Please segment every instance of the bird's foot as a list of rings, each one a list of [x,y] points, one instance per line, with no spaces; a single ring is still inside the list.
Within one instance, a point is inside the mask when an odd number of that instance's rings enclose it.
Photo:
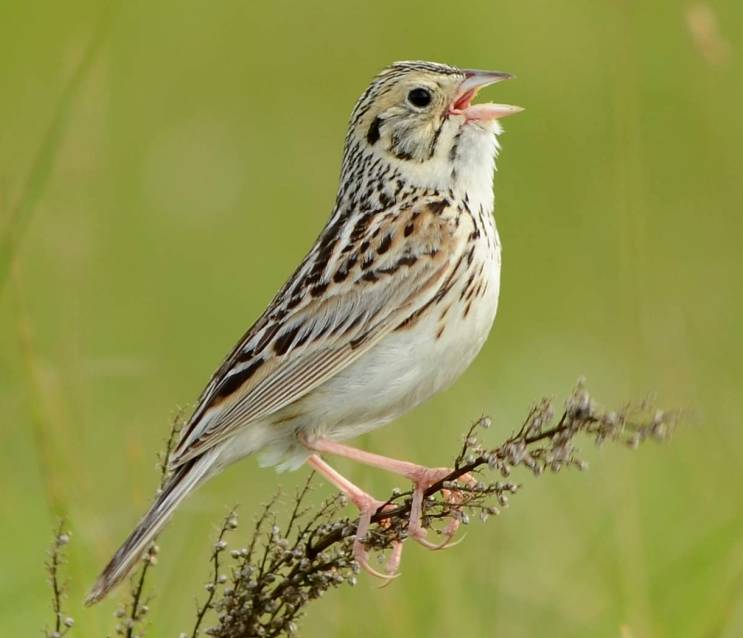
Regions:
[[[451,547],[455,545],[451,540],[461,524],[461,506],[467,501],[467,492],[462,489],[448,488],[442,489],[450,520],[443,532],[444,540],[440,543],[432,543],[426,539],[427,531],[422,525],[423,503],[426,491],[435,484],[450,475],[452,471],[450,468],[430,468],[406,461],[386,457],[354,448],[328,439],[320,439],[302,442],[314,452],[334,454],[403,476],[414,483],[414,488],[409,521],[408,536],[427,548],[437,550]],[[471,475],[465,474],[457,478],[458,482],[468,486],[476,482]]]
[[[461,524],[461,507],[467,500],[466,492],[460,489],[449,487],[442,490],[444,501],[448,509],[449,521],[443,532],[444,540],[439,543],[433,543],[427,539],[427,530],[422,526],[423,512],[423,506],[426,491],[435,484],[451,474],[452,468],[433,468],[419,467],[409,475],[414,485],[408,528],[408,536],[423,546],[431,550],[438,550],[451,548],[458,544],[462,539],[455,542],[451,542]],[[475,479],[469,474],[464,474],[456,480],[465,485],[471,485],[475,483]]]
[[[321,474],[347,497],[358,509],[360,514],[352,550],[354,559],[361,569],[372,575],[388,582],[397,577],[403,545],[398,541],[393,542],[390,556],[385,567],[385,573],[380,572],[372,567],[369,563],[366,539],[371,523],[372,517],[379,511],[387,507],[393,507],[387,503],[376,499],[347,479],[326,463],[318,455],[312,455],[308,460],[308,464]],[[385,526],[385,521],[381,521],[381,525]]]

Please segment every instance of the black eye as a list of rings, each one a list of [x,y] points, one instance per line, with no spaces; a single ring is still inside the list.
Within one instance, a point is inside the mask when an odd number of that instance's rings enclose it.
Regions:
[[[432,97],[430,91],[424,88],[416,88],[409,91],[407,98],[410,103],[411,104],[416,107],[426,107],[431,101]]]

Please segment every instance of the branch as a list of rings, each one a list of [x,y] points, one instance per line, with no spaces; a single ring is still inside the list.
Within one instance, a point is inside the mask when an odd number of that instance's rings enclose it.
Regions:
[[[293,636],[308,603],[341,584],[355,585],[358,566],[353,558],[352,545],[358,522],[341,515],[346,502],[338,495],[313,508],[307,504],[312,476],[297,494],[284,531],[277,525],[273,498],[257,520],[248,547],[230,551],[229,577],[220,571],[219,555],[227,548],[226,535],[238,526],[233,510],[225,520],[211,555],[212,573],[206,602],[199,608],[191,638],[196,638],[207,612],[213,611],[216,623],[204,633],[221,638],[239,638]],[[428,489],[423,504],[423,527],[439,534],[447,519],[455,518],[464,525],[476,514],[482,521],[508,507],[510,497],[522,486],[509,480],[515,470],[525,470],[534,477],[566,468],[587,469],[587,463],[578,457],[577,439],[588,439],[599,445],[609,441],[633,448],[645,441],[668,439],[681,414],[656,410],[649,401],[610,412],[595,404],[580,381],[557,420],[552,402],[545,399],[533,407],[520,427],[498,447],[488,449],[478,438],[481,430],[490,426],[490,419],[484,416],[469,428],[451,473]],[[412,493],[395,490],[371,520],[375,523],[364,542],[369,550],[381,553],[406,538]],[[454,501],[450,497],[453,490],[459,497]]]

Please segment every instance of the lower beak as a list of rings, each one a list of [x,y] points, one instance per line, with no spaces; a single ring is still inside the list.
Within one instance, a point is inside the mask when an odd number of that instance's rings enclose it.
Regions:
[[[457,95],[450,108],[452,114],[464,115],[467,120],[493,120],[524,111],[521,107],[503,104],[485,103],[474,105],[470,104],[481,88],[502,81],[515,78],[511,74],[498,71],[464,70],[465,78],[460,85]]]

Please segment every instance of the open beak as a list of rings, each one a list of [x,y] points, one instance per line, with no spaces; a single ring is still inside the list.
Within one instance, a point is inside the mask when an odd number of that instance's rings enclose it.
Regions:
[[[465,78],[461,84],[456,97],[450,108],[450,113],[465,116],[467,120],[492,120],[502,118],[523,111],[521,107],[503,104],[485,103],[472,105],[472,101],[481,88],[505,80],[514,79],[511,74],[502,72],[475,70],[464,70]]]

